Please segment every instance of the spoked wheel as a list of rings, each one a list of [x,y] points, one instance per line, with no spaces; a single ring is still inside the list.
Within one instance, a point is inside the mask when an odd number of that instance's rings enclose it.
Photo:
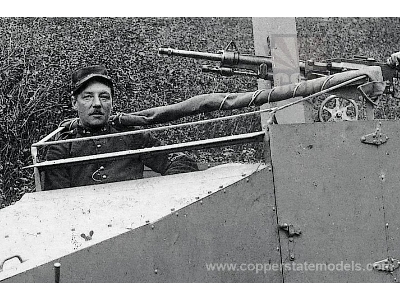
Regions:
[[[357,103],[353,100],[340,97],[333,95],[331,95],[324,100],[321,104],[319,111],[319,118],[321,122],[328,122],[349,121],[354,121],[358,120],[358,110]]]

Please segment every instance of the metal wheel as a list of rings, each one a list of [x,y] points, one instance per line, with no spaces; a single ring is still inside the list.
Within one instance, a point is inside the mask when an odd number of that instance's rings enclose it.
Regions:
[[[331,95],[324,100],[321,104],[319,111],[319,120],[322,122],[326,122],[349,121],[354,121],[358,120],[358,114],[359,116],[357,104],[354,100],[340,97],[333,95]]]

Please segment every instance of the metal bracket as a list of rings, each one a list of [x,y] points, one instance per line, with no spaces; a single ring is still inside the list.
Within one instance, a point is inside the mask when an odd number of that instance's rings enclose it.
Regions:
[[[301,230],[300,229],[295,227],[294,225],[285,223],[284,224],[278,225],[278,228],[282,230],[286,231],[289,237],[292,237],[296,235],[299,236],[301,234]]]
[[[389,258],[373,263],[373,267],[375,270],[387,272],[392,272],[400,266],[400,262],[398,259],[390,258],[389,256]]]
[[[278,229],[285,231],[286,231],[287,234],[289,238],[289,246],[288,244],[289,256],[289,257],[292,262],[295,258],[294,251],[294,241],[293,237],[295,236],[299,236],[301,234],[301,230],[293,225],[285,223],[283,224],[278,225]]]
[[[382,133],[381,128],[381,122],[379,122],[376,129],[374,133],[368,134],[361,137],[361,142],[367,144],[371,144],[379,146],[380,145],[386,143],[389,138],[389,137]]]

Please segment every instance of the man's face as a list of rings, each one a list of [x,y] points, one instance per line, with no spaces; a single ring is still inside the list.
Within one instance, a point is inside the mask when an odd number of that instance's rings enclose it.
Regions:
[[[92,128],[101,127],[106,124],[110,116],[112,108],[112,95],[110,87],[102,83],[95,81],[89,83],[85,89],[84,89],[77,95],[72,97],[72,105],[75,110],[77,110],[82,125],[88,128]]]

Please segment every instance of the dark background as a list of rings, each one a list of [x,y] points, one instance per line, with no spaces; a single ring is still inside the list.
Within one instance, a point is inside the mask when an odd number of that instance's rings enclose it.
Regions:
[[[32,170],[22,170],[23,166],[31,164],[30,145],[54,130],[63,119],[75,117],[70,104],[70,73],[79,67],[91,64],[103,64],[108,68],[116,84],[116,97],[114,101],[114,111],[130,112],[178,102],[201,93],[252,91],[257,88],[256,80],[245,77],[222,78],[215,75],[201,73],[201,62],[190,59],[157,56],[157,49],[164,46],[187,50],[213,52],[223,49],[233,39],[242,53],[254,54],[251,18],[0,18],[0,208],[20,199],[23,194],[34,189]],[[399,50],[400,18],[296,18],[300,59],[313,59],[317,61],[338,57],[350,58],[357,54],[372,57],[379,61],[385,61],[390,54]],[[159,133],[158,137],[169,143],[201,139],[260,130],[259,118],[251,117],[211,125],[195,126],[179,130],[171,130]],[[223,148],[206,151],[196,151],[192,153],[199,162],[261,161],[262,157],[262,146],[257,144]],[[397,119],[399,114],[399,101],[387,96],[384,102],[376,112],[376,117],[386,119]],[[198,120],[218,116],[222,112],[185,118],[179,122]]]

